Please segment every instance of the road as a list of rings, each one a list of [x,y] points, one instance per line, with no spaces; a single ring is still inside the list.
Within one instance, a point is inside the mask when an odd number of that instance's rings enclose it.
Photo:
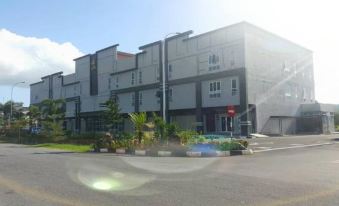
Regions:
[[[245,205],[263,206],[294,205],[339,205],[339,144],[334,140],[337,136],[311,136],[309,137],[293,137],[255,139],[251,140],[251,147],[257,151],[262,151],[249,156],[238,156],[219,158],[189,158],[116,156],[111,154],[79,154],[11,144],[0,144],[0,205],[115,205],[161,206],[170,205]],[[269,147],[278,148],[299,144],[309,145],[320,141],[330,142],[330,145],[307,147],[302,147],[272,151],[254,148],[272,142]]]

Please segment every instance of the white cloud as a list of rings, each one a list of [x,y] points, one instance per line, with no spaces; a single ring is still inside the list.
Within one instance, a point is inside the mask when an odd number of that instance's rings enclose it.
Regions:
[[[82,54],[75,46],[68,42],[60,44],[61,43],[54,42],[46,38],[25,37],[11,32],[5,29],[0,29],[0,85],[9,85],[15,82],[21,81],[25,81],[27,86],[32,83],[40,81],[40,77],[57,72],[62,71],[66,74],[74,72],[74,64],[73,59],[82,55]]]

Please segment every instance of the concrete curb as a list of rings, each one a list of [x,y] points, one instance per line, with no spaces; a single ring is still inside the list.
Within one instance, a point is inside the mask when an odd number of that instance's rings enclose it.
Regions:
[[[202,156],[202,152],[196,151],[187,151],[186,154],[186,156],[191,157],[201,157]]]
[[[146,150],[135,150],[135,155],[138,156],[146,156]]]
[[[116,148],[116,153],[119,154],[125,154],[126,152],[126,150],[122,148],[118,148],[117,150]]]
[[[250,155],[254,154],[253,150],[252,149],[248,149],[246,150],[242,150],[242,155]]]
[[[246,150],[242,150],[222,151],[216,151],[212,153],[207,153],[207,154],[200,151],[188,151],[185,153],[183,153],[187,155],[179,156],[174,155],[174,157],[225,157],[229,156],[246,155],[252,155],[255,153],[252,149],[248,149]],[[135,150],[134,153],[135,156],[152,156],[165,157],[169,157],[173,155],[174,154],[170,151],[159,151],[154,155],[149,154],[146,150]],[[118,154],[127,154],[126,149],[122,148],[118,148],[115,153]],[[107,152],[106,149],[101,149],[101,152]],[[133,151],[132,154],[133,156]]]
[[[158,151],[157,155],[158,153],[158,156],[163,157],[168,157],[172,155],[172,152],[170,151]]]
[[[230,156],[230,151],[216,151],[216,156],[219,157],[223,157]]]

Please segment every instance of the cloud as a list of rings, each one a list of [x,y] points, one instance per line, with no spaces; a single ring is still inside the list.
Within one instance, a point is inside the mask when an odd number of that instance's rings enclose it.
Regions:
[[[57,72],[62,71],[66,74],[73,73],[74,71],[74,64],[73,59],[82,55],[83,55],[75,46],[68,42],[59,44],[61,43],[54,42],[46,38],[25,37],[11,32],[5,29],[0,29],[0,85],[10,85],[19,81],[25,81],[27,86],[32,83],[40,81],[40,77]]]

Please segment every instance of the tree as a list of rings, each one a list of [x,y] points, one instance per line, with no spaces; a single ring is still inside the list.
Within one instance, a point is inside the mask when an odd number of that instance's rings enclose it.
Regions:
[[[59,99],[55,100],[51,99],[45,99],[47,100],[43,100],[41,104],[41,110],[44,120],[50,121],[55,123],[59,121],[57,120],[63,119],[65,115],[65,110],[64,112],[63,106],[65,102],[63,99]]]
[[[41,116],[41,113],[39,107],[35,106],[36,105],[32,105],[29,107],[29,111],[28,113],[30,126],[32,127],[34,123],[37,123]]]
[[[140,112],[142,113],[130,113],[129,115],[131,120],[135,127],[136,136],[138,140],[139,145],[140,144],[144,133],[143,129],[145,125],[147,120],[147,116],[145,112]]]
[[[21,131],[25,126],[26,128],[28,121],[27,123],[27,119],[23,118],[22,118],[20,119],[19,119],[13,122],[13,126],[12,124],[13,129],[19,130],[18,131],[18,143],[20,144],[22,142],[21,137]]]
[[[120,110],[118,104],[115,100],[111,99],[108,99],[103,105],[106,109],[104,113],[104,116],[106,124],[111,128],[117,128],[118,126],[122,121],[122,117],[119,112],[120,112]]]
[[[12,120],[19,119],[20,119],[24,116],[23,113],[23,103],[21,102],[14,102],[8,101],[4,104],[0,104],[0,112],[4,113],[3,114],[3,118],[5,122],[8,122],[10,117],[11,109],[11,103],[12,105]]]
[[[154,135],[156,139],[160,142],[164,142],[162,141],[165,140],[166,132],[166,124],[163,119],[163,118],[159,116],[154,112],[152,114],[154,125],[154,131],[155,129]]]
[[[65,102],[64,101],[63,99],[54,100],[50,99],[47,99],[41,102],[41,112],[43,119],[42,123],[43,127],[43,133],[48,136],[50,136],[55,140],[59,138],[63,137],[64,133],[62,128],[62,124],[65,113],[63,106]]]

